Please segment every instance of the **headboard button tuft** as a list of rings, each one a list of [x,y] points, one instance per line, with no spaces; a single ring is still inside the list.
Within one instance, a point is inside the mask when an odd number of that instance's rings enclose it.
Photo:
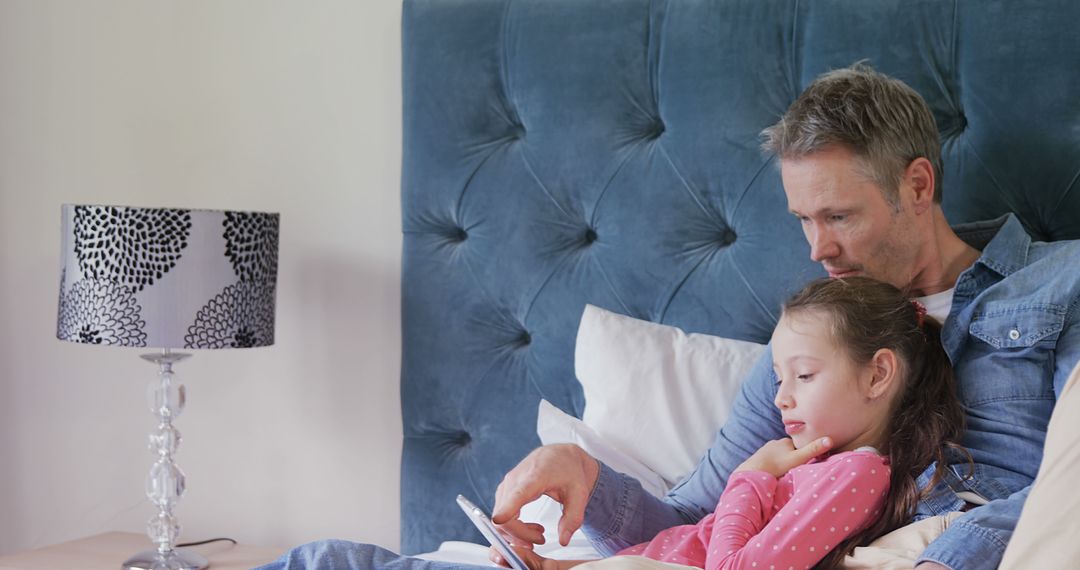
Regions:
[[[968,122],[965,115],[961,112],[954,117],[952,119],[942,132],[942,138],[946,139],[958,136],[966,129]]]
[[[729,228],[725,228],[720,231],[717,240],[718,247],[724,247],[729,246],[736,241],[736,235],[734,231]]]
[[[646,136],[648,139],[653,140],[658,138],[666,131],[666,127],[662,121],[657,120],[652,127],[648,132]]]

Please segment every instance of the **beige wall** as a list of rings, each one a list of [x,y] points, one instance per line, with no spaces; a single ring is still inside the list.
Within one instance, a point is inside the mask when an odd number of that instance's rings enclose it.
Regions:
[[[250,543],[289,545],[327,536],[399,546],[400,371],[400,0],[0,0],[0,555],[108,530],[142,531],[153,510],[143,497],[143,480],[152,460],[144,441],[153,423],[143,395],[155,369],[137,357],[141,350],[81,346],[55,340],[60,206],[64,202],[268,210],[282,213],[276,347],[245,351],[201,351],[177,368],[189,390],[189,407],[176,424],[185,436],[177,460],[188,476],[188,493],[178,508],[187,541],[226,535]]]

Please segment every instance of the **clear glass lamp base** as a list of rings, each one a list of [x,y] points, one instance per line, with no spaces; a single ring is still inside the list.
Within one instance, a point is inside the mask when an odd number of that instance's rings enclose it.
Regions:
[[[174,549],[177,539],[181,532],[181,526],[173,511],[176,504],[184,494],[186,486],[184,473],[176,464],[173,458],[181,441],[181,434],[172,424],[173,420],[183,412],[186,401],[186,389],[173,374],[172,365],[191,355],[184,353],[174,353],[169,349],[163,349],[161,353],[145,354],[140,357],[159,365],[158,377],[149,385],[147,394],[150,410],[156,417],[158,426],[149,435],[149,448],[157,458],[146,479],[146,496],[157,508],[158,512],[147,523],[147,533],[152,543],[157,545],[156,549],[139,552],[123,563],[123,570],[202,570],[209,566],[208,560],[195,552]]]
[[[208,560],[195,552],[174,549],[164,554],[156,550],[143,551],[125,561],[122,568],[126,570],[202,570],[209,566]]]

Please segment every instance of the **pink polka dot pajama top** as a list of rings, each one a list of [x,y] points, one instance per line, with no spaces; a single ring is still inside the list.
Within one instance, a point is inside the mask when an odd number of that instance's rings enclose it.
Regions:
[[[841,542],[876,521],[881,513],[888,490],[890,473],[886,458],[867,447],[840,453],[796,467],[779,479],[762,471],[743,471],[732,474],[715,510],[695,525],[684,525],[663,530],[650,541],[621,551],[618,555],[637,555],[661,561],[693,566],[708,570],[754,568],[778,570],[811,568]]]

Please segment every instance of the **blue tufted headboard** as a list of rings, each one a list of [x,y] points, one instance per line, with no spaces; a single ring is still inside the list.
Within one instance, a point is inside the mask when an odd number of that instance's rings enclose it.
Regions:
[[[821,270],[811,262],[800,229],[787,210],[774,160],[758,151],[758,136],[819,73],[864,59],[920,91],[935,114],[943,142],[945,211],[953,223],[985,219],[1014,211],[1036,239],[1080,238],[1080,37],[1076,30],[1080,5],[1068,0],[951,1],[601,0],[405,0],[403,15],[403,370],[402,549],[406,554],[434,550],[443,539],[482,541],[453,504],[460,491],[490,510],[500,477],[537,444],[534,421],[540,397],[580,417],[584,403],[572,366],[577,322],[586,303],[695,331],[764,342],[772,331],[780,301]]]

